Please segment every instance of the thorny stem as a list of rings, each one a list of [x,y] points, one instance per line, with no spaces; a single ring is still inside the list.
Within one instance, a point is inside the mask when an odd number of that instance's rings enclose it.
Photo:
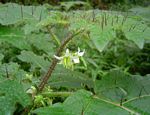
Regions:
[[[42,15],[42,9],[40,13],[39,21],[41,21]]]
[[[21,16],[23,20],[23,8],[21,4]]]
[[[46,85],[48,81],[51,76],[52,73],[56,66],[58,62],[59,61],[55,58],[53,58],[52,61],[51,65],[48,70],[47,72],[41,81],[38,87],[38,90],[41,91],[42,91],[45,85],[45,83]],[[80,30],[73,34],[68,35],[66,39],[62,42],[55,55],[60,56],[63,50],[69,41],[73,39],[71,38],[73,38],[80,33],[83,32],[83,29]]]

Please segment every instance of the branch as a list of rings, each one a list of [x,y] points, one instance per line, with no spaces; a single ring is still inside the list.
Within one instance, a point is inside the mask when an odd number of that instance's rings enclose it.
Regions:
[[[58,62],[59,61],[55,58],[53,58],[52,61],[51,65],[48,70],[47,72],[41,81],[38,87],[38,90],[41,91],[42,91],[45,85],[45,83],[46,85],[48,81],[51,76],[51,75],[55,68]],[[58,56],[60,56],[63,50],[69,41],[73,39],[71,38],[73,38],[80,33],[83,32],[83,29],[80,30],[73,34],[68,35],[66,39],[62,42],[55,55]]]

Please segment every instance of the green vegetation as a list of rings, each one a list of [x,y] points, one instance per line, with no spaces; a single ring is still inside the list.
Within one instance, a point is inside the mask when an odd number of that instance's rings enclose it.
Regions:
[[[126,12],[111,11],[92,9],[89,3],[81,2],[68,2],[67,4],[63,2],[61,5],[65,9],[60,11],[61,7],[57,6],[53,7],[49,5],[26,6],[13,3],[0,4],[0,115],[11,115],[15,114],[24,115],[28,114],[47,115],[121,115],[150,115],[150,74],[149,70],[150,66],[150,17],[149,15],[150,7],[136,7],[131,9]],[[79,4],[83,4],[81,10],[71,10],[74,9],[78,9]]]

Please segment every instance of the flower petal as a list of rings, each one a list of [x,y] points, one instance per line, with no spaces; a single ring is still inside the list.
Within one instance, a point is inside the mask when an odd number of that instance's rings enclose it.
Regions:
[[[55,58],[59,60],[62,60],[63,58],[64,57],[59,57],[55,55],[54,56]]]
[[[80,48],[78,46],[78,52],[80,52]]]
[[[84,51],[82,52],[78,52],[78,56],[83,56],[84,55]]]
[[[84,52],[80,52],[80,48],[78,46],[78,52],[74,53],[79,56],[83,56],[85,52],[85,50],[82,51]]]
[[[73,57],[73,62],[75,63],[79,63],[80,62],[79,57]]]
[[[65,57],[70,56],[69,49],[66,49],[66,50],[65,56],[67,56]]]

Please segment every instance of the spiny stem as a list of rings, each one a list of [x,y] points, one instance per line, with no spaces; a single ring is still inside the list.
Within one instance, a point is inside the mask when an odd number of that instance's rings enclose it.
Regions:
[[[39,21],[41,21],[42,17],[42,8],[41,10],[39,18]]]
[[[119,17],[117,14],[116,19],[116,23],[118,23]]]
[[[105,12],[104,15],[104,21],[105,19],[104,23],[105,21],[105,26],[107,26],[107,16]]]
[[[48,81],[51,76],[52,73],[56,66],[58,62],[59,61],[55,58],[53,58],[52,61],[51,65],[48,70],[47,72],[41,81],[38,87],[38,90],[41,91],[42,91],[45,85],[45,83],[46,85]],[[83,29],[80,30],[73,34],[68,35],[66,39],[62,42],[55,55],[58,56],[60,56],[63,50],[69,41],[71,40],[77,35],[82,32],[83,32]]]
[[[23,8],[21,4],[21,16],[23,20]]]
[[[145,27],[142,32],[144,32],[147,28],[148,27]]]
[[[131,25],[129,29],[130,32],[131,30],[134,25]]]
[[[34,10],[33,9],[33,5],[32,7],[32,15],[33,17]]]
[[[122,26],[124,24],[128,16],[128,11],[125,17],[124,15],[122,22]]]
[[[113,26],[113,16],[112,19],[111,25]]]
[[[132,29],[133,31],[138,24],[137,22],[135,25],[133,25]]]
[[[9,78],[9,74],[8,69],[5,63],[6,75],[6,77]]]
[[[102,18],[101,25],[102,31],[104,27],[104,15],[102,13]]]
[[[96,15],[95,17],[95,11],[93,9],[92,14],[92,21],[95,22]]]

